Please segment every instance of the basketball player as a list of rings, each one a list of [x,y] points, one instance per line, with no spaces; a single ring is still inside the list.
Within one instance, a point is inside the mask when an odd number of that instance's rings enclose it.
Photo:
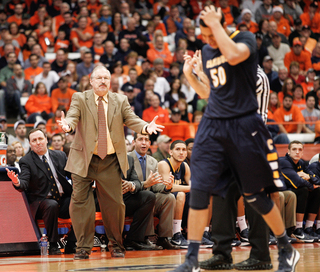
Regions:
[[[254,35],[249,32],[239,32],[229,33],[222,16],[221,9],[211,5],[206,7],[200,14],[200,27],[202,36],[208,44],[202,48],[203,73],[200,68],[202,64],[195,58],[185,56],[184,74],[191,85],[202,98],[209,97],[208,105],[199,126],[193,149],[191,169],[192,175],[190,206],[188,225],[188,238],[190,242],[185,262],[173,271],[199,271],[198,258],[198,253],[203,231],[207,221],[208,206],[210,195],[215,194],[224,197],[228,188],[230,180],[221,178],[232,169],[246,201],[256,210],[260,213],[277,238],[279,251],[279,271],[294,271],[300,255],[289,243],[279,210],[267,196],[268,192],[275,190],[282,185],[277,168],[278,162],[278,157],[271,138],[261,118],[257,113],[258,106],[256,96],[257,53]],[[194,68],[201,81],[192,73]]]

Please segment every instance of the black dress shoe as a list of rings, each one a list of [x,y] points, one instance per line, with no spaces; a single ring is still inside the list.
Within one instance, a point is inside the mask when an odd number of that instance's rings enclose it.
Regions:
[[[156,244],[159,246],[160,246],[164,249],[173,250],[178,250],[181,248],[178,246],[174,245],[171,243],[170,242],[167,237],[159,237]]]
[[[271,262],[269,261],[262,261],[252,258],[250,258],[246,260],[241,262],[234,265],[234,268],[238,270],[269,270],[273,268],[273,266]]]
[[[76,253],[74,256],[74,260],[80,260],[87,259],[89,258],[89,254],[83,249],[82,249],[77,252]]]
[[[111,257],[118,258],[124,258],[125,256],[125,252],[118,248],[114,248],[110,250],[111,254]]]
[[[214,255],[210,258],[206,260],[199,263],[200,268],[208,270],[230,270],[233,268],[233,264],[232,257],[228,258],[221,254],[217,254],[215,255]]]
[[[63,254],[58,247],[50,247],[49,251],[49,255],[62,255]]]
[[[76,242],[74,241],[66,241],[66,243],[64,247],[64,254],[72,254],[76,253]]]
[[[159,246],[153,243],[147,238],[145,240],[145,244],[146,244],[152,247],[153,250],[163,250],[163,247],[161,246]]]
[[[126,239],[125,241],[124,239],[124,245],[125,247],[128,251],[133,250],[154,250],[154,246],[153,248],[152,246],[142,242],[133,241],[133,240]]]

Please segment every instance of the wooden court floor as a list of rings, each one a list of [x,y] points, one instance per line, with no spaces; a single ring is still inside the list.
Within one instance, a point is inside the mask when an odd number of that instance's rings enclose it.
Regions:
[[[8,272],[13,271],[25,272],[52,271],[116,271],[142,271],[149,272],[153,271],[160,272],[170,270],[177,265],[183,262],[186,250],[179,250],[173,251],[164,250],[160,251],[135,251],[127,252],[126,257],[121,259],[111,258],[109,252],[103,254],[98,251],[91,254],[89,260],[73,261],[73,255],[63,255],[60,257],[51,256],[43,258],[39,256],[15,257],[6,257],[0,258],[0,271],[4,271]],[[300,253],[301,257],[296,270],[298,272],[320,272],[320,242],[313,244],[295,244],[294,246]],[[233,255],[234,263],[239,262],[247,258],[249,253],[250,247],[238,247],[233,250]],[[274,268],[268,271],[276,271],[278,266],[277,255],[277,246],[270,246],[270,252]],[[211,249],[201,249],[199,259],[202,260],[209,258],[211,255]]]

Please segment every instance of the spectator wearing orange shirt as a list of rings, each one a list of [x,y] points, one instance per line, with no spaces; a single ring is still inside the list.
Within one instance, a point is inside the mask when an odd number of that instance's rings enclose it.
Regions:
[[[228,1],[229,0],[219,0],[219,4],[221,8],[222,14],[223,12],[225,19],[226,24],[227,22],[227,26],[231,26],[235,27],[236,26],[235,21],[240,14],[238,9],[237,8],[233,6],[229,6]]]
[[[91,26],[87,26],[87,22],[88,22],[87,18],[83,16],[81,16],[78,21],[78,28],[73,28],[70,35],[70,39],[72,42],[74,47],[74,51],[78,51],[80,48],[84,46],[88,48],[91,48],[93,44],[93,38],[94,32],[92,27]]]
[[[14,8],[14,14],[12,16],[8,17],[7,22],[10,23],[15,22],[20,26],[22,22],[23,7],[22,4],[18,3],[17,3]]]
[[[72,95],[77,91],[70,89],[72,88],[68,88],[68,82],[67,78],[63,77],[61,77],[58,82],[58,88],[53,90],[51,94],[52,108],[52,112],[56,112],[57,108],[60,106],[64,106],[66,110],[68,112],[71,102]]]
[[[46,124],[46,128],[48,136],[48,138],[50,138],[55,134],[60,133],[64,133],[64,132],[61,127],[58,123],[61,119],[61,112],[63,111],[66,116],[66,111],[64,107],[65,106],[60,105],[54,113],[54,116],[48,120]]]
[[[153,8],[153,14],[155,15],[159,14],[162,20],[164,18],[166,14],[168,14],[170,12],[170,8],[168,4],[168,0],[160,0],[156,3],[154,3]]]
[[[307,52],[302,51],[302,44],[300,40],[296,38],[293,42],[293,47],[291,51],[286,54],[284,59],[284,63],[288,70],[289,70],[291,62],[293,61],[297,61],[299,63],[300,67],[300,74],[305,76],[307,72],[308,69],[312,68],[312,65],[310,57]]]
[[[99,15],[101,7],[102,7],[102,4],[98,1],[100,0],[89,0],[89,2],[87,6],[88,10],[89,10],[90,14],[94,13],[98,15]]]
[[[68,49],[70,45],[70,41],[67,39],[65,30],[61,29],[59,29],[58,33],[57,38],[54,45],[54,53],[58,53],[56,52],[60,49]]]
[[[30,25],[33,26],[39,25],[43,25],[43,21],[45,17],[46,16],[48,15],[45,6],[40,5],[38,9],[35,13],[30,19]]]
[[[25,79],[29,81],[33,86],[35,76],[36,76],[42,72],[43,70],[43,68],[38,66],[39,62],[39,56],[35,54],[31,54],[29,57],[29,61],[31,65],[30,67],[25,69],[24,71],[25,75]]]
[[[162,124],[169,123],[169,112],[165,109],[163,109],[160,105],[160,100],[158,95],[154,94],[153,94],[150,99],[149,101],[151,106],[148,108],[144,110],[143,109],[142,119],[147,122],[151,122],[155,116],[158,116],[157,122]]]
[[[184,141],[190,138],[190,130],[188,122],[184,121],[181,120],[181,113],[179,109],[177,108],[173,108],[171,114],[171,118],[168,123],[173,125],[167,125],[163,130],[162,134],[168,135],[172,140],[173,141],[178,140],[182,140]]]
[[[61,27],[64,23],[65,24],[64,14],[70,11],[70,5],[68,3],[64,2],[60,5],[60,14],[54,17],[53,18],[52,24],[52,28],[54,36],[57,36],[60,25]]]
[[[171,6],[171,7],[169,15],[165,16],[163,19],[163,23],[165,24],[166,30],[168,34],[176,33],[178,29],[182,29],[183,25],[182,27],[183,18],[180,16],[178,7],[175,5]]]
[[[304,82],[301,83],[302,88],[303,86],[304,95],[306,96],[308,92],[312,91],[314,88],[314,83],[316,75],[315,69],[311,68],[307,70],[307,75]]]
[[[54,36],[52,30],[52,19],[50,16],[46,16],[43,23],[43,26],[39,26],[39,28],[34,31],[37,33],[39,42],[44,53],[47,53],[48,47],[51,47],[51,49],[54,45]]]
[[[297,106],[300,110],[301,111],[305,109],[306,107],[306,102],[303,90],[303,87],[299,84],[297,85],[296,85],[293,91],[293,105]]]
[[[303,131],[309,133],[310,133],[310,130],[304,125],[305,121],[303,116],[301,112],[297,106],[293,105],[293,97],[289,95],[285,95],[283,101],[283,105],[278,109],[274,112],[274,120],[279,123],[285,123],[283,124],[278,124],[279,126],[280,133],[300,133]],[[299,124],[286,124],[286,122],[299,122]]]
[[[9,24],[9,32],[12,36],[12,39],[18,42],[20,47],[21,48],[22,48],[24,44],[25,44],[27,40],[25,35],[19,32],[19,28],[17,23],[15,22],[13,22]]]
[[[304,45],[304,49],[312,54],[314,49],[315,49],[316,43],[317,45],[317,40],[313,38],[310,37],[312,33],[310,27],[308,25],[304,25],[302,28],[300,40],[303,37],[305,37],[306,41]]]
[[[165,46],[162,36],[157,36],[155,39],[155,44],[154,48],[150,48],[147,52],[147,59],[152,63],[153,63],[155,59],[159,58],[163,59],[164,63],[164,67],[169,69],[170,65],[173,61],[173,58],[169,49],[168,46]]]
[[[167,36],[167,31],[165,25],[161,20],[161,16],[156,14],[152,17],[152,21],[154,24],[154,31],[157,30],[161,30],[164,36]],[[150,39],[151,41],[153,40],[151,39]]]
[[[25,103],[25,108],[28,116],[27,123],[35,123],[39,118],[47,120],[53,116],[52,112],[51,111],[52,106],[51,99],[48,94],[45,84],[41,82],[40,82],[36,85],[34,94],[30,95],[26,104]]]
[[[248,8],[247,10],[246,8],[242,10],[241,15],[242,20],[237,26],[238,29],[239,25],[244,24],[247,26],[248,31],[253,32],[251,33],[256,33],[259,29],[259,27],[257,23],[252,21],[252,13]]]
[[[93,46],[89,49],[91,49],[92,56],[94,61],[94,63],[96,63],[100,61],[100,57],[105,53],[105,50],[102,43],[103,42],[102,35],[98,32],[96,32],[93,37]]]
[[[132,67],[133,68],[136,70],[138,76],[142,73],[142,69],[141,66],[137,65],[138,56],[137,52],[133,51],[131,51],[127,56],[127,62],[128,64],[123,66],[123,74],[128,75],[129,75],[129,71]]]
[[[270,20],[271,21],[275,21],[277,25],[277,32],[281,33],[287,37],[287,39],[291,32],[289,21],[283,16],[283,11],[282,7],[278,6],[274,6],[273,9],[273,15]]]
[[[320,33],[320,15],[317,11],[318,6],[318,2],[315,1],[311,3],[309,7],[309,11],[304,13],[300,15],[300,18],[302,22],[302,25],[307,25],[311,28],[312,32],[316,33]]]

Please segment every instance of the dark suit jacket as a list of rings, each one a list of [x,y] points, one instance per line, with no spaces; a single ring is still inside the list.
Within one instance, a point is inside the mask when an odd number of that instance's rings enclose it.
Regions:
[[[134,161],[133,157],[132,157],[128,155],[129,168],[127,171],[127,175],[126,179],[122,173],[122,179],[135,183],[135,191],[131,193],[132,192],[127,192],[127,193],[123,195],[124,200],[132,194],[134,194],[142,190],[142,185],[135,170]]]
[[[29,202],[32,215],[35,217],[37,211],[40,203],[42,201],[46,198],[50,189],[48,185],[49,179],[50,178],[47,170],[44,164],[41,160],[37,154],[32,151],[20,159],[19,163],[21,170],[19,177],[20,182],[20,186],[15,188],[19,191],[25,191]],[[71,177],[69,173],[64,170],[67,160],[67,158],[64,152],[60,151],[49,150],[50,158],[54,166],[58,176],[59,181],[63,188],[65,196],[71,196],[72,190],[72,185],[67,181],[66,176]]]

